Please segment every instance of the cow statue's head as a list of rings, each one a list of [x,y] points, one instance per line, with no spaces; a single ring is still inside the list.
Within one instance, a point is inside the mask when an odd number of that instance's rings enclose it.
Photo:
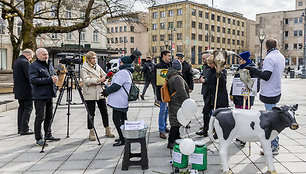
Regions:
[[[206,53],[208,53],[212,54],[214,62],[215,66],[216,64],[216,69],[217,77],[220,77],[222,70],[223,70],[226,63],[227,56],[232,55],[238,56],[238,57],[240,56],[236,53],[232,51],[218,50],[207,50]]]
[[[280,107],[273,107],[272,110],[280,115],[280,118],[285,125],[289,127],[291,128],[289,129],[295,130],[299,128],[299,126],[297,122],[296,123],[295,114],[296,109],[297,111],[298,105],[299,104],[296,104],[292,106],[293,107],[285,105]]]

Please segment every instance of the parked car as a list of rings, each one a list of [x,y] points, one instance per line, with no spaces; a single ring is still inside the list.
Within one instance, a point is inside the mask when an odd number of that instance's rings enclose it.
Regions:
[[[230,68],[231,71],[236,71],[237,70],[239,65],[237,64],[232,64]]]
[[[295,74],[296,77],[300,77],[302,74],[302,68],[299,70],[296,69],[294,70]]]

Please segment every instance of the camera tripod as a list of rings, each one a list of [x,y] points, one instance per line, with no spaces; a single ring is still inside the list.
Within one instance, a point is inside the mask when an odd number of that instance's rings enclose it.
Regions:
[[[67,118],[67,134],[66,138],[69,138],[69,127],[70,111],[71,107],[70,106],[72,102],[72,95],[73,81],[75,86],[78,91],[83,104],[84,104],[87,112],[89,114],[88,106],[87,105],[84,99],[84,97],[81,91],[81,87],[80,87],[74,72],[71,66],[67,66],[68,73],[67,71],[63,84],[60,89],[59,91],[60,91],[56,105],[53,113],[51,122],[53,122],[54,117],[56,113],[57,109],[60,104],[64,94],[65,89],[67,89],[67,99],[66,99],[68,107]],[[94,126],[93,127],[94,131],[97,138],[98,144],[99,145],[101,145],[97,132]],[[42,147],[41,154],[42,152],[43,154],[46,141],[46,138]],[[92,119],[88,119],[88,121],[91,121],[91,125],[95,125],[92,123]],[[91,117],[91,115],[88,116]]]

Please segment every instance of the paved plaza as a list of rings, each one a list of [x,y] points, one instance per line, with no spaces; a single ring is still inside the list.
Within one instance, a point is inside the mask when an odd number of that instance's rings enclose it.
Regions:
[[[13,174],[17,173],[32,174],[40,173],[47,174],[52,173],[59,174],[63,173],[72,174],[142,174],[161,173],[170,174],[172,171],[171,163],[170,150],[166,148],[167,144],[167,140],[160,139],[158,129],[158,120],[159,108],[153,105],[154,99],[151,85],[145,96],[145,100],[139,100],[130,103],[130,107],[128,113],[128,120],[143,120],[149,127],[146,138],[148,148],[149,170],[141,170],[141,166],[131,166],[128,171],[121,171],[124,146],[118,147],[113,147],[114,138],[106,138],[104,129],[101,120],[100,113],[96,110],[95,124],[102,145],[99,146],[97,142],[88,140],[87,119],[87,114],[83,105],[72,105],[71,110],[69,132],[70,137],[66,139],[67,133],[67,106],[60,105],[54,119],[52,130],[54,136],[62,138],[62,140],[57,142],[49,142],[44,153],[40,153],[41,148],[35,145],[34,135],[29,135],[21,136],[17,134],[17,116],[16,101],[6,105],[1,105],[0,111],[0,174]],[[300,126],[298,130],[293,131],[288,128],[283,131],[280,136],[280,146],[279,155],[274,156],[274,163],[279,174],[300,173],[306,174],[306,84],[306,80],[283,78],[282,83],[283,93],[279,105],[286,104],[299,104],[296,119]],[[229,149],[229,165],[233,173],[248,174],[263,173],[267,171],[264,158],[259,153],[261,149],[259,143],[251,143],[252,156],[249,156],[249,143],[242,149],[238,144],[232,143]],[[195,132],[199,130],[200,125],[197,120],[198,118],[202,122],[202,116],[201,112],[203,106],[202,95],[200,94],[201,84],[196,84],[195,89],[191,94],[191,98],[197,102],[198,106],[196,117],[192,118],[191,128],[188,132],[190,137],[199,141],[201,137],[195,135]],[[221,173],[220,159],[219,154],[214,145],[210,143],[208,138],[204,138],[208,148],[208,168],[202,173],[209,174],[217,174]],[[253,109],[264,109],[264,105],[256,97]],[[108,109],[110,125],[114,133],[118,136],[112,121],[112,109]],[[80,98],[77,91],[73,90],[73,102],[80,103]],[[13,100],[13,95],[9,94],[0,96],[0,100]],[[35,110],[33,111],[30,122],[30,128],[33,128]],[[229,73],[228,80],[228,90],[233,77]],[[140,146],[132,146],[133,151],[139,151]],[[187,138],[187,134],[181,128],[181,135]],[[61,103],[65,104],[65,97]],[[143,90],[143,84],[139,87]],[[190,164],[188,168],[192,168]]]

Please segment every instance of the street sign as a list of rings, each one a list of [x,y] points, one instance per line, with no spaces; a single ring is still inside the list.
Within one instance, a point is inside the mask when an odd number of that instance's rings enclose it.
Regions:
[[[175,48],[175,43],[172,43],[172,50],[176,49]]]

